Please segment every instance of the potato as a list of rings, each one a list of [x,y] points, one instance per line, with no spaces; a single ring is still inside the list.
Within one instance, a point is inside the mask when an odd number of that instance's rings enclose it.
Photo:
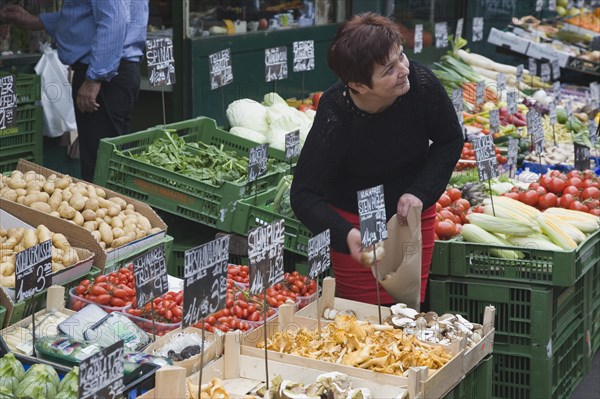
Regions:
[[[48,203],[53,211],[58,209],[59,206],[62,201],[62,190],[58,189],[54,191],[54,192],[51,196],[48,201]]]
[[[62,249],[60,250],[66,251],[70,248],[70,244],[67,239],[63,234],[59,233],[54,233],[52,236],[52,245],[57,248]]]
[[[47,193],[51,195],[54,193],[55,189],[55,184],[54,182],[46,181],[43,185],[42,190]]]
[[[81,213],[78,211],[76,211],[75,215],[72,220],[78,225],[82,227],[85,221],[85,220]]]
[[[100,230],[93,230],[95,231],[91,231],[92,236],[93,236],[96,241],[101,242],[101,235],[99,231]]]
[[[68,187],[71,181],[70,177],[69,177],[65,175],[65,176],[56,180],[55,185],[57,187],[64,190],[64,189]]]
[[[0,228],[0,236],[6,236],[8,234],[6,229],[5,229],[1,227]]]
[[[65,267],[71,266],[75,264],[80,260],[76,251],[74,248],[70,248],[63,256],[63,263]]]
[[[111,222],[111,226],[114,228],[123,228],[123,222],[120,216],[116,216],[112,218]]]
[[[46,178],[42,175],[34,171],[28,171],[24,174],[24,178],[26,182],[32,181],[43,182],[41,183],[45,182]]]
[[[31,208],[41,212],[47,213],[48,214],[52,212],[51,206],[44,202],[35,202],[30,205]]]
[[[138,214],[137,222],[141,227],[142,229],[146,231],[150,231],[152,228],[152,227],[148,219],[144,216],[140,214]]]
[[[99,231],[101,235],[102,239],[102,241],[109,245],[112,243],[113,239],[112,230],[108,224],[106,223],[101,223],[99,227]]]
[[[59,205],[58,211],[60,214],[61,218],[66,219],[71,219],[75,216],[76,210],[67,203],[67,202],[63,201],[60,206]]]
[[[17,253],[22,251],[26,249],[24,244],[22,240],[18,245],[13,248],[14,252]]]
[[[90,184],[89,184],[86,186],[87,194],[88,192],[87,196],[91,199],[95,199],[99,197],[94,186]]]
[[[93,210],[89,209],[85,209],[84,211],[83,209],[82,215],[86,222],[87,221],[91,221],[95,220],[97,216],[95,212]]]
[[[27,185],[25,180],[24,180],[19,177],[13,176],[8,180],[7,184],[10,188],[15,189],[24,189]]]
[[[25,197],[22,203],[26,206],[30,206],[32,203],[37,202],[47,202],[47,198],[40,192],[35,192],[29,191],[29,192]],[[47,195],[49,194],[45,193],[43,193]]]
[[[93,221],[85,221],[82,227],[89,231],[93,231],[98,229],[98,224],[95,220]]]
[[[14,288],[15,286],[16,276],[14,273],[8,276],[0,275],[0,285],[9,288]]]
[[[16,201],[17,203],[22,204],[23,204],[25,197],[26,196],[19,196]]]
[[[26,188],[28,191],[41,192],[43,188],[43,184],[45,183],[39,181],[31,180],[32,181],[28,181],[26,185]]]
[[[41,243],[52,239],[52,233],[44,224],[38,226],[36,230],[37,234],[38,241]]]
[[[145,231],[141,229],[137,228],[135,232],[136,234],[136,239],[140,239],[146,236],[147,235]]]
[[[120,207],[118,205],[114,205],[114,204],[108,208],[108,210],[107,214],[112,217],[115,216],[117,216],[121,211]]]
[[[116,227],[117,228],[112,228],[113,235],[113,239],[117,239],[123,236],[124,235],[126,235],[122,228]]]
[[[107,209],[105,208],[100,208],[96,210],[96,213],[97,217],[102,218],[104,218],[107,214]]]
[[[69,201],[69,203],[76,211],[80,211],[84,209],[86,201],[84,197],[79,193],[78,193],[73,194],[73,195]]]
[[[149,235],[155,234],[160,232],[163,230],[159,227],[155,227],[150,230]]]
[[[127,204],[127,202],[121,198],[119,197],[112,197],[108,199],[111,202],[119,206],[120,208],[120,210],[124,210],[126,208]]]
[[[52,261],[55,262],[60,262],[62,263],[63,256],[65,252],[62,250],[53,246],[52,249]]]
[[[111,247],[113,248],[117,248],[133,241],[137,238],[136,237],[135,233],[130,233],[128,234],[123,236],[115,240],[111,243]]]
[[[133,204],[127,204],[126,208],[124,209],[127,211],[135,211],[135,208]]]
[[[126,224],[128,223],[126,223],[123,228],[123,230],[126,234],[131,232],[135,233],[135,231],[137,228],[135,224],[133,223]]]
[[[105,190],[99,187],[95,187],[96,193],[99,196],[97,197],[106,198],[106,194]]]
[[[107,215],[103,219],[104,222],[110,225],[112,221],[112,217]]]
[[[99,244],[103,250],[106,250],[106,246],[107,247],[105,242],[101,241],[99,241]]]
[[[91,197],[86,201],[85,205],[85,209],[91,210],[92,211],[96,211],[100,207],[98,199],[95,197]]]
[[[16,201],[18,196],[16,191],[10,188],[8,188],[1,193],[0,192],[0,197],[1,197],[9,201],[14,202]]]
[[[56,211],[52,211],[50,214],[50,215],[55,217],[60,218],[60,213]]]
[[[27,194],[27,190],[26,190],[22,188],[19,188],[15,190],[18,196],[26,196]]]
[[[31,229],[27,229],[23,237],[22,242],[26,249],[30,248],[38,244],[38,240],[37,236],[36,231]]]
[[[48,181],[55,182],[58,178],[58,176],[54,173],[53,173],[46,177],[47,182]]]
[[[64,201],[68,201],[72,198],[73,194],[70,190],[66,189],[65,188],[62,192],[62,200]]]

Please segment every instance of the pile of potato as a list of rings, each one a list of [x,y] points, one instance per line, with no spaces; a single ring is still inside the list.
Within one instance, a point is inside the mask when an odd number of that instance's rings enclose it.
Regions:
[[[74,265],[80,261],[77,251],[72,247],[64,235],[52,233],[45,225],[39,225],[36,229],[22,228],[11,228],[7,230],[0,227],[0,285],[6,287],[11,288],[15,288],[15,265],[17,253],[49,240],[52,240],[52,271],[56,272]]]
[[[106,193],[103,189],[84,182],[74,183],[70,176],[57,177],[55,174],[45,177],[33,171],[25,172],[15,171],[9,176],[1,176],[0,181],[0,197],[68,221],[89,230],[104,250],[110,250],[126,244],[130,242],[161,231],[159,227],[153,228],[146,217],[135,211],[133,204],[128,204],[120,197],[106,198]]]

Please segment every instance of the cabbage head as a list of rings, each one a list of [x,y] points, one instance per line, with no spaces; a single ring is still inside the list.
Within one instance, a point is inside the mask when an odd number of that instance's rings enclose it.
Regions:
[[[51,366],[43,364],[33,364],[25,374],[24,378],[19,384],[15,393],[18,398],[44,399],[53,398],[57,395],[58,389],[57,389],[60,382],[59,376]]]
[[[247,128],[264,134],[270,129],[267,120],[267,108],[261,104],[253,100],[245,98],[247,99],[240,99],[233,102],[227,106],[226,115],[229,122],[232,127],[239,126]]]
[[[15,357],[13,353],[8,353],[0,359],[0,387],[7,387],[11,393],[15,391],[18,387],[19,383],[23,378],[25,374],[25,371],[22,364]]]

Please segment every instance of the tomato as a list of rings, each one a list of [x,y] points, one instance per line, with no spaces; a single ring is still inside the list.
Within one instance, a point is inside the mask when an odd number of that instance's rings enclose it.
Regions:
[[[539,195],[537,191],[531,190],[527,190],[529,191],[524,191],[519,194],[519,200],[524,203],[531,206],[536,206],[539,198]]]
[[[93,285],[92,291],[91,289],[92,294],[98,296],[107,294],[107,290],[101,286],[99,285],[95,285],[94,287]]]
[[[598,199],[589,199],[585,201],[584,202],[584,203],[590,210],[593,209],[600,207],[600,200]]]
[[[469,210],[471,207],[471,203],[467,200],[463,198],[459,198],[456,202],[457,204],[462,205],[465,210]]]
[[[553,207],[556,207],[558,202],[558,197],[553,193],[548,193],[544,195],[539,197],[538,202],[538,208],[542,210]]]
[[[551,183],[553,178],[549,176],[543,175],[545,176],[540,177],[539,184],[542,187],[546,189],[550,189],[550,183]]]
[[[304,112],[308,110],[314,109],[309,105],[307,104],[301,104],[296,107],[299,111]]]
[[[558,206],[563,207],[561,208],[569,209],[569,208],[571,204],[574,200],[574,197],[570,194],[565,194],[559,198]]]
[[[519,200],[520,194],[516,192],[507,192],[509,193],[504,193],[503,196],[505,196],[514,200]]]
[[[578,211],[587,212],[588,212],[588,210],[587,206],[586,206],[578,200],[574,200],[569,206],[569,209]]]
[[[552,192],[558,195],[562,193],[566,186],[566,185],[565,181],[564,181],[559,178],[553,177],[555,178],[551,178],[551,180],[547,188],[548,189]]]
[[[565,187],[563,191],[563,195],[568,194],[570,194],[575,197],[579,197],[579,190],[575,186],[569,185]]]
[[[323,92],[314,92],[312,96],[312,104],[315,109],[317,109]]]
[[[435,226],[435,232],[438,236],[439,238],[443,240],[451,238],[454,235],[455,231],[455,225],[452,221],[448,220],[437,223]]]
[[[588,211],[591,215],[592,214],[596,216],[600,216],[600,208],[593,208],[595,209],[591,209]]]
[[[96,277],[95,282],[98,283],[105,282],[107,280],[108,276],[106,275],[101,275]]]
[[[75,293],[80,296],[86,292],[87,291],[87,287],[81,284],[77,286],[75,290]]]
[[[256,311],[251,314],[250,315],[248,318],[249,321],[259,321],[260,317],[261,318],[260,314]]]
[[[95,302],[102,305],[108,305],[111,301],[111,296],[107,294],[103,294],[97,296],[94,301]]]
[[[450,197],[446,194],[442,194],[438,200],[437,202],[439,202],[443,208],[450,206],[450,205],[452,202]]]
[[[600,189],[600,184],[597,180],[589,178],[583,181],[584,187],[584,188],[593,187]]]
[[[584,200],[591,198],[592,199],[599,199],[600,197],[600,191],[598,188],[594,187],[588,187],[582,190],[581,197]]]
[[[577,177],[573,177],[569,179],[566,181],[567,185],[573,186],[578,189],[583,189],[584,187],[583,181],[579,178]]]
[[[472,211],[475,213],[484,213],[484,207],[480,205],[478,205],[474,207],[473,206]]]
[[[126,305],[126,303],[123,299],[116,297],[112,297],[110,301],[111,306],[118,307],[122,307]]]
[[[459,189],[455,188],[450,188],[447,192],[447,194],[450,198],[453,203],[461,198],[461,192]]]
[[[129,295],[127,291],[123,289],[119,288],[118,288],[113,291],[113,296],[119,298],[123,299],[128,297]]]
[[[571,179],[572,178],[579,178],[581,177],[581,173],[580,171],[575,169],[576,170],[569,171],[567,174],[567,178]]]

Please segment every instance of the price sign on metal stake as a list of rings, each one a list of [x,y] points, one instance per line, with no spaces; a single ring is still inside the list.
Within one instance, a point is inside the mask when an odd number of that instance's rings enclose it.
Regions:
[[[249,289],[251,294],[258,294],[262,292],[267,288],[283,280],[284,272],[283,257],[284,235],[285,229],[284,220],[282,219],[273,223],[251,230],[248,236],[248,254],[250,266]]]
[[[281,46],[279,47],[269,48],[265,49],[265,81],[270,82],[287,79],[288,77],[287,52],[287,46]]]
[[[172,85],[176,83],[175,74],[175,64],[173,50],[173,44],[171,38],[155,38],[146,41],[146,55],[148,70],[148,78],[150,86],[156,87],[157,86]]]
[[[121,340],[82,360],[79,366],[78,399],[94,399],[98,398],[107,399],[115,399],[121,397],[125,389],[124,382],[124,360],[125,354],[123,341]]]
[[[17,122],[16,114],[17,110],[16,80],[14,75],[9,75],[4,77],[0,77],[0,132],[5,129],[13,127]]]
[[[231,53],[231,49],[227,48],[216,53],[210,54],[208,58],[209,62],[209,67],[211,90],[213,90],[232,83],[233,81],[233,75]]]
[[[164,245],[160,245],[150,250],[133,260],[137,307],[141,308],[147,303],[159,297],[168,292],[168,280],[167,267],[165,257]]]
[[[529,73],[532,78],[537,75],[537,63],[535,59],[530,57],[528,60],[528,65]]]
[[[559,60],[557,59],[555,59],[551,61],[552,73],[552,78],[553,80],[557,80],[560,79],[561,75],[560,68]]]
[[[444,48],[448,47],[448,27],[447,22],[439,22],[435,24],[435,42],[436,48]]]
[[[476,162],[480,181],[485,181],[498,176],[497,161],[492,135],[485,135],[473,141],[473,149],[475,153]]]
[[[452,98],[452,102],[457,113],[462,113],[463,109],[463,95],[462,88],[455,88],[454,90],[453,88]]]
[[[300,130],[295,130],[285,135],[285,159],[288,161],[298,156],[299,156],[301,148],[300,137]]]
[[[553,94],[555,101],[559,102],[561,98],[561,84],[559,81],[555,81],[553,84]]]
[[[330,252],[330,230],[328,229],[323,232],[308,240],[308,250],[307,250],[309,270],[309,276],[311,279],[315,279],[320,275],[328,271],[331,265]]]
[[[485,99],[485,81],[480,81],[476,83],[476,105],[480,105],[484,103]]]
[[[549,114],[551,121],[551,122],[553,125],[557,123],[557,118],[556,103],[555,101],[551,101],[549,105]]]
[[[542,11],[544,0],[536,0],[536,2],[535,9],[538,13]]]
[[[503,73],[498,73],[497,78],[497,90],[498,94],[499,94],[505,90],[506,86],[506,75]]]
[[[508,113],[512,115],[516,114],[517,113],[516,92],[514,91],[508,91],[507,93]]]
[[[423,46],[423,24],[416,24],[415,26],[414,39],[414,52],[415,54],[420,53],[422,52]]]
[[[315,59],[314,44],[314,40],[309,40],[305,41],[293,41],[293,52],[294,56],[293,61],[293,72],[299,72],[310,71],[315,69]]]
[[[522,82],[523,78],[523,72],[524,66],[523,64],[519,64],[517,67],[516,78],[517,83],[517,87]]]
[[[463,31],[464,20],[463,18],[459,18],[457,21],[455,36],[456,39],[462,37]]]
[[[49,240],[19,252],[15,256],[15,301],[20,302],[30,298],[36,294],[44,291],[52,285],[52,247],[51,240]]]
[[[473,19],[473,23],[472,42],[477,42],[482,40],[483,38],[484,25],[484,21],[483,17],[474,17]]]
[[[493,134],[498,133],[500,130],[500,125],[499,110],[497,109],[493,109],[489,111],[489,113],[490,133]]]
[[[248,184],[256,180],[261,176],[267,173],[268,149],[268,144],[262,144],[251,148],[249,152],[248,165]]]
[[[387,239],[388,235],[387,228],[387,221],[385,205],[383,184],[367,189],[358,191],[358,207],[360,223],[361,243],[363,248],[367,248],[382,241]]]
[[[551,79],[551,75],[550,64],[546,63],[542,63],[541,66],[541,80],[544,82],[549,82]]]
[[[556,11],[556,0],[548,0],[548,10],[551,11]]]

